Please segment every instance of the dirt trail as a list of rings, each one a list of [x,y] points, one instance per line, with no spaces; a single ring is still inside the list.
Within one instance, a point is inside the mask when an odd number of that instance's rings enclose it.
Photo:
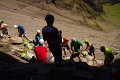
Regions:
[[[55,21],[54,26],[58,28],[60,30],[62,30],[62,34],[69,37],[69,38],[74,37],[75,37],[82,42],[84,42],[85,39],[87,39],[92,43],[94,44],[96,51],[95,50],[96,56],[96,58],[101,59],[103,59],[103,54],[100,52],[99,47],[103,45],[109,47],[115,52],[120,53],[120,49],[119,45],[120,45],[119,41],[120,37],[119,38],[120,34],[119,29],[118,30],[114,30],[109,32],[110,31],[101,31],[95,30],[91,28],[85,26],[79,25],[75,22],[78,20],[83,18],[78,18],[78,16],[74,15],[67,10],[62,9],[57,7],[53,4],[51,3],[47,4],[43,1],[38,4],[35,5],[34,3],[28,4],[28,1],[30,0],[24,2],[23,0],[0,0],[0,19],[4,21],[6,23],[10,25],[9,30],[10,34],[13,36],[17,36],[17,30],[13,28],[13,25],[17,24],[21,24],[26,27],[27,34],[30,39],[34,39],[35,34],[37,29],[41,30],[46,24],[46,23],[44,20],[44,16],[48,13],[53,14],[55,18]]]

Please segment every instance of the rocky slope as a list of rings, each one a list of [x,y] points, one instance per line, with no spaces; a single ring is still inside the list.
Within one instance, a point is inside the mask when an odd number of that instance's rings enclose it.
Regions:
[[[55,5],[48,0],[49,3],[47,5],[45,1],[41,1],[37,0],[39,2],[37,3],[36,3],[32,0],[26,0],[26,2],[23,0],[0,0],[0,19],[3,21],[11,26],[8,28],[10,33],[13,38],[18,36],[17,34],[17,30],[13,28],[14,23],[15,24],[20,24],[24,25],[27,32],[27,34],[30,39],[34,39],[35,33],[36,35],[36,30],[39,29],[41,30],[46,24],[44,20],[44,16],[48,13],[53,14],[55,17],[55,21],[54,26],[58,28],[60,30],[62,30],[62,34],[67,36],[70,38],[74,36],[82,42],[84,43],[84,40],[87,39],[92,43],[93,43],[95,47],[96,60],[104,62],[104,57],[102,53],[100,52],[99,47],[103,45],[112,49],[115,55],[115,59],[119,59],[120,57],[120,49],[119,44],[120,46],[119,39],[120,34],[119,32],[119,28],[108,31],[100,31],[86,26],[80,23],[78,25],[79,20],[83,20],[83,18],[82,18],[68,10],[67,9],[58,7],[58,4]],[[0,41],[0,57],[1,55],[0,62],[0,80],[15,80],[13,79],[22,80],[24,79],[29,80],[56,80],[56,79],[61,80],[73,80],[73,79],[77,80],[78,78],[82,79],[91,80],[98,80],[96,79],[103,80],[113,80],[113,78],[111,75],[111,69],[114,68],[119,71],[120,71],[119,66],[120,68],[119,61],[119,60],[113,63],[109,69],[110,70],[103,70],[103,68],[99,66],[99,67],[96,66],[91,64],[91,61],[89,66],[89,63],[85,63],[86,61],[79,63],[78,64],[77,59],[75,59],[76,63],[68,61],[70,60],[64,61],[63,59],[63,64],[64,64],[62,68],[56,68],[53,63],[47,65],[43,65],[34,63],[29,63],[26,61],[20,58],[20,55],[22,51],[23,45],[13,45],[9,42],[7,38],[5,38]],[[68,56],[70,56],[69,54],[68,52]],[[55,74],[60,74],[58,75]],[[88,75],[87,77],[85,76]]]

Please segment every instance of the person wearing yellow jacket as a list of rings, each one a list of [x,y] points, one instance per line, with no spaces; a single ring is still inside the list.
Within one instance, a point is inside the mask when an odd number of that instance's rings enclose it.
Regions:
[[[105,56],[104,65],[107,66],[114,60],[114,56],[112,50],[109,48],[102,46],[100,48],[101,52],[103,52]]]

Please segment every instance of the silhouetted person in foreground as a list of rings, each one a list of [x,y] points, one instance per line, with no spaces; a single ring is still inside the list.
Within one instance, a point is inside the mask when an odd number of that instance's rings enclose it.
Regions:
[[[42,33],[44,41],[47,41],[49,48],[49,49],[52,53],[55,61],[56,67],[60,67],[63,65],[61,64],[62,58],[62,53],[61,44],[62,40],[61,31],[58,31],[58,29],[54,27],[53,26],[54,20],[54,16],[50,14],[47,14],[45,17],[45,18],[47,25],[48,26],[46,26],[42,29]]]

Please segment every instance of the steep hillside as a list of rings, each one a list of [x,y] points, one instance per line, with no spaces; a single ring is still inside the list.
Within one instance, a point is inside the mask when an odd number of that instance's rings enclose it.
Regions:
[[[120,42],[120,31],[118,27],[112,28],[107,25],[112,22],[110,22],[106,24],[106,18],[102,17],[101,14],[102,7],[97,13],[96,9],[96,5],[90,7],[91,4],[87,5],[87,1],[97,1],[95,0],[84,0],[85,2],[81,0],[55,0],[55,4],[50,1],[52,0],[47,0],[48,2],[47,4],[45,0],[0,0],[0,20],[2,20],[10,26],[9,29],[8,27],[9,32],[13,38],[18,36],[18,33],[16,29],[14,29],[13,25],[17,24],[21,24],[25,27],[29,39],[34,39],[36,32],[37,29],[42,30],[43,27],[47,25],[44,19],[45,15],[49,13],[54,15],[55,19],[54,26],[58,28],[58,30],[62,30],[62,35],[68,36],[70,38],[75,37],[79,40],[84,44],[84,40],[87,39],[94,45],[95,49],[95,55],[96,57],[95,62],[91,60],[86,60],[88,61],[84,62],[85,58],[84,59],[82,55],[79,56],[83,59],[83,62],[77,62],[77,58],[74,58],[75,62],[72,62],[68,60],[63,60],[63,64],[64,64],[62,68],[56,68],[54,64],[55,63],[49,63],[51,64],[44,65],[33,63],[29,63],[26,61],[20,58],[20,55],[24,48],[23,44],[21,45],[14,45],[10,43],[8,37],[0,38],[0,80],[53,80],[78,80],[78,78],[84,80],[113,80],[112,72],[112,68],[115,68],[115,70],[120,71],[119,66],[120,68],[120,59],[120,46],[119,48]],[[101,66],[104,60],[104,56],[102,52],[100,52],[100,47],[103,46],[103,45],[107,47],[111,48],[115,56],[115,60],[111,65],[111,67],[107,68],[103,68],[103,66]],[[98,63],[96,62],[102,63],[100,66],[99,63],[96,67],[93,63]],[[91,65],[88,65],[88,62],[90,62]],[[96,16],[100,15],[101,16],[97,17],[96,18]],[[70,54],[66,55],[70,57]]]

